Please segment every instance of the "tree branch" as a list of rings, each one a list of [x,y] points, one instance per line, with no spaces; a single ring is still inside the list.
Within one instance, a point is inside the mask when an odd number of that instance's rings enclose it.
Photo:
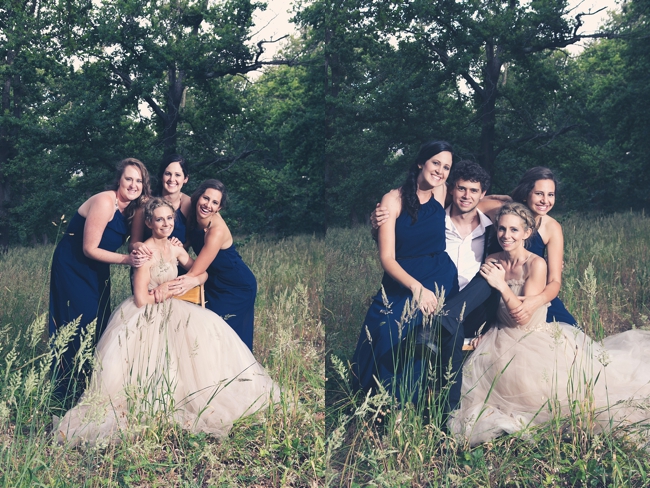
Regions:
[[[223,157],[206,160],[200,162],[193,165],[193,170],[199,168],[205,168],[213,165],[219,163],[230,163],[226,167],[216,171],[217,174],[229,169],[236,163],[240,160],[244,159],[252,154],[259,152],[259,149],[254,149],[250,150],[245,150],[236,156],[232,157]]]
[[[283,65],[292,66],[297,65],[296,58],[290,59],[283,59],[267,61],[261,61],[260,58],[265,51],[264,44],[275,43],[280,41],[288,37],[288,34],[275,40],[269,41],[262,40],[257,43],[257,50],[254,57],[254,61],[250,64],[241,64],[233,66],[223,70],[216,70],[205,73],[205,78],[217,78],[229,75],[245,74],[246,73],[257,70],[265,66],[276,66]]]

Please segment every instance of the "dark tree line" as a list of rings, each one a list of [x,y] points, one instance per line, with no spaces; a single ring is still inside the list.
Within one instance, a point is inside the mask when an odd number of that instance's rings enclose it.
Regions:
[[[465,0],[304,0],[293,5],[298,31],[275,60],[262,55],[271,40],[251,43],[253,12],[265,5],[249,0],[101,1],[6,0],[0,7],[0,68],[2,111],[0,118],[0,243],[52,241],[57,220],[110,181],[114,164],[126,155],[141,158],[154,173],[163,155],[178,151],[191,162],[190,192],[202,178],[220,177],[234,196],[226,217],[239,232],[275,233],[324,232],[328,227],[363,222],[383,193],[399,184],[409,159],[423,140],[445,138],[455,144],[458,156],[478,161],[494,175],[496,192],[508,192],[525,169],[534,165],[551,166],[563,180],[560,201],[568,209],[612,210],[648,207],[650,80],[649,0],[628,0],[599,32],[584,32],[583,21],[588,12],[569,11],[567,1]],[[569,55],[565,47],[587,39],[589,46],[579,55]],[[258,78],[244,76],[262,69]]]

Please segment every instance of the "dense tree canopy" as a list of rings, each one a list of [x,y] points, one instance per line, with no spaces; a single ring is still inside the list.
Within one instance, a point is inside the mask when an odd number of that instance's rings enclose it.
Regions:
[[[36,242],[53,238],[57,230],[51,223],[110,182],[113,165],[124,156],[140,157],[154,174],[162,155],[178,151],[189,160],[192,172],[188,192],[206,177],[222,178],[234,196],[227,217],[238,232],[280,233],[323,232],[329,227],[363,222],[384,192],[399,185],[408,162],[422,142],[434,138],[452,141],[458,156],[478,161],[494,175],[494,192],[508,192],[525,169],[537,164],[552,167],[563,180],[559,201],[567,208],[611,210],[648,206],[650,113],[648,0],[627,0],[598,33],[583,30],[584,13],[570,10],[566,1],[468,0],[307,0],[294,2],[295,21],[300,29],[274,60],[263,55],[267,42],[252,43],[253,12],[266,6],[251,0],[127,0],[7,1],[0,5],[0,77],[2,81],[2,112],[0,116],[0,242]],[[586,50],[576,55],[564,50],[569,44],[591,38]]]

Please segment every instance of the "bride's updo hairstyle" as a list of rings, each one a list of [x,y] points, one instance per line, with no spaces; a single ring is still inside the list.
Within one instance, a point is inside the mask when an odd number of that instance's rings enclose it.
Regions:
[[[529,208],[524,204],[516,202],[511,202],[503,205],[495,218],[497,225],[502,216],[510,214],[520,217],[523,222],[524,230],[532,229],[532,232],[528,239],[525,240],[525,246],[527,246],[530,239],[535,233],[537,230],[537,224],[534,216]]]
[[[402,208],[411,216],[411,224],[417,223],[417,217],[420,206],[419,200],[417,196],[417,179],[425,163],[434,156],[442,152],[449,152],[453,154],[453,148],[448,142],[442,141],[430,141],[421,146],[414,162],[410,167],[405,181],[400,190],[402,204]]]
[[[174,209],[172,204],[166,200],[160,197],[153,197],[148,200],[144,207],[144,219],[146,223],[151,223],[153,219],[153,212],[158,208],[165,206],[169,208],[174,215]]]
[[[556,192],[557,194],[558,182],[554,174],[549,168],[543,167],[533,167],[527,171],[520,180],[516,188],[512,191],[511,196],[513,201],[525,204],[529,194],[533,189],[537,181],[542,180],[551,180],[554,184]]]

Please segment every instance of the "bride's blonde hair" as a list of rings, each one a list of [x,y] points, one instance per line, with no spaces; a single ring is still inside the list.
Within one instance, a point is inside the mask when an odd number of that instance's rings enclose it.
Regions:
[[[533,236],[537,230],[537,223],[534,216],[529,208],[523,204],[515,202],[511,202],[503,205],[496,217],[496,221],[497,225],[502,216],[509,214],[515,215],[521,218],[524,224],[525,231],[531,228],[532,232],[528,239],[524,240],[526,245]]]
[[[160,197],[153,197],[148,200],[144,207],[144,218],[145,222],[151,223],[153,218],[153,212],[158,208],[165,206],[171,209],[173,215],[174,209],[171,203],[164,199]]]

